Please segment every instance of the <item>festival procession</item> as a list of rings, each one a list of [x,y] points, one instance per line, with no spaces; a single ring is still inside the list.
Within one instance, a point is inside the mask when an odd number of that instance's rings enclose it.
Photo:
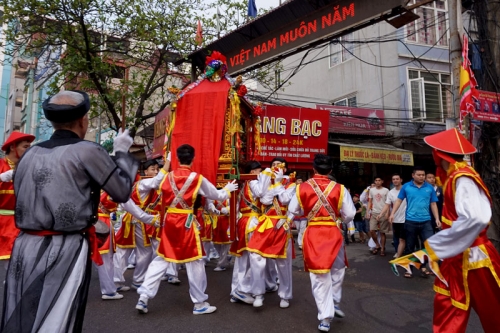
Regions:
[[[110,2],[5,0],[2,8],[1,71],[0,136],[2,140],[0,164],[0,226],[1,332],[138,332],[148,330],[171,332],[432,332],[440,333],[500,331],[500,140],[500,25],[500,3],[490,1],[426,0],[203,0]]]

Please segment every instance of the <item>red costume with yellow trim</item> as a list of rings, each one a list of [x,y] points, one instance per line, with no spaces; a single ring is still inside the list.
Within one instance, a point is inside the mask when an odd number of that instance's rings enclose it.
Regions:
[[[19,232],[15,225],[14,213],[16,200],[15,199],[13,181],[7,182],[0,182],[0,259],[10,259],[13,244]],[[5,157],[5,158],[0,159],[0,173],[2,173],[14,169],[14,164]]]
[[[293,237],[289,229],[288,223],[286,221],[280,228],[276,228],[277,224],[283,219],[287,219],[287,205],[283,205],[278,199],[276,195],[273,199],[273,203],[269,205],[261,205],[262,214],[259,218],[259,222],[248,243],[247,250],[258,254],[264,257],[269,258],[286,258],[288,243]],[[295,183],[288,183],[285,187],[286,190],[296,186]],[[291,256],[294,257],[294,252]],[[284,228],[285,232],[281,229]]]
[[[343,237],[336,220],[335,222],[323,205],[318,212],[309,220],[303,236],[303,249],[304,265],[305,271],[309,271],[317,274],[323,274],[329,272],[335,260],[340,249],[343,245]],[[343,185],[333,182],[326,176],[316,174],[313,178],[322,192],[330,186],[331,190],[326,198],[330,204],[335,213],[336,217],[340,218],[340,211],[345,189]],[[296,195],[299,203],[306,216],[310,213],[318,202],[318,197],[312,187],[307,181],[297,186]]]
[[[444,200],[442,222],[442,231],[431,237],[424,243],[431,260],[436,261],[443,259],[439,269],[442,279],[436,278],[434,285],[435,292],[433,327],[435,332],[465,332],[471,308],[478,314],[485,332],[497,332],[500,326],[500,319],[497,312],[500,307],[500,256],[486,235],[489,220],[491,216],[491,199],[488,189],[476,171],[465,162],[456,161],[451,154],[460,155],[475,153],[476,149],[455,128],[425,138],[426,143],[435,149],[433,155],[438,168],[437,175],[444,180]],[[449,163],[448,171],[443,169],[443,160]]]
[[[241,193],[241,196],[239,202],[239,209],[241,216],[237,222],[236,228],[237,238],[233,242],[229,251],[230,254],[236,256],[241,256],[241,252],[242,252],[248,249],[249,238],[249,234],[255,230],[249,228],[249,224],[252,218],[254,217],[258,219],[261,214],[259,198],[254,198],[249,185],[250,181],[246,181]]]
[[[220,215],[213,218],[212,221],[212,242],[215,244],[231,244],[228,233],[229,229],[229,215],[225,215],[221,213]],[[226,208],[229,212],[229,200],[226,200],[223,202],[214,201],[214,204],[217,210],[222,211],[223,208]]]
[[[201,258],[205,255],[201,242],[199,227],[193,211],[193,207],[203,178],[200,174],[196,174],[193,180],[182,197],[187,205],[187,209],[178,202],[173,208],[171,205],[176,197],[174,190],[171,185],[171,180],[177,187],[177,189],[181,189],[192,172],[188,167],[179,167],[178,169],[169,173],[165,178],[160,186],[162,194],[162,203],[166,211],[163,224],[161,231],[160,242],[157,254],[169,262],[180,263],[190,262]]]
[[[117,211],[118,205],[119,204],[115,203],[107,193],[103,191],[100,197],[100,202],[98,210],[98,217],[102,222],[106,223],[111,230],[113,230],[113,226],[111,222],[110,214]],[[99,253],[102,254],[109,253],[110,247],[110,237],[107,237],[106,241],[99,247]],[[116,249],[115,238],[114,232],[111,231],[113,248],[113,253]]]
[[[13,244],[19,233],[19,229],[16,228],[14,214],[16,202],[14,190],[13,180],[8,181],[0,181],[0,260],[6,259],[10,259]],[[24,141],[33,142],[36,136],[15,131],[14,130],[4,143],[1,148],[3,151],[7,151],[11,146]],[[0,159],[0,174],[15,169],[15,164],[6,157]],[[21,156],[17,156],[19,159]]]
[[[121,248],[136,248],[135,233],[135,228],[138,227],[142,228],[142,235],[148,235],[147,229],[151,227],[139,221],[133,221],[134,219],[131,213],[127,212],[122,219],[122,224],[115,237],[116,245]],[[139,182],[135,182],[131,197],[132,201],[142,210],[146,210],[149,205],[157,200],[159,192],[154,190],[151,191],[143,201],[141,198],[138,187]],[[144,246],[146,247],[151,246],[151,241],[149,237],[144,237]],[[149,230],[151,235],[154,231]]]
[[[156,193],[156,197],[154,201],[152,199],[152,202],[146,207],[145,211],[147,214],[154,215],[160,214],[161,210],[161,191],[157,189]],[[152,239],[160,240],[160,227],[155,227],[154,223],[153,224],[145,225],[146,232],[149,238]]]

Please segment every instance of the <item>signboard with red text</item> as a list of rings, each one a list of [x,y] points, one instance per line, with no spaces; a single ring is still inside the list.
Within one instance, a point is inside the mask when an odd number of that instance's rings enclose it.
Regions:
[[[336,133],[346,133],[355,134],[374,135],[385,136],[384,110],[382,110],[355,108],[343,106],[338,106],[326,104],[316,104],[316,109],[328,110],[330,114],[329,125],[329,132]]]
[[[394,8],[405,5],[406,1],[402,0],[386,0],[382,1],[366,0],[341,0],[322,8],[306,16],[291,22],[269,33],[252,40],[242,48],[232,50],[226,54],[229,74],[239,73],[257,64],[274,59],[302,48],[306,49],[309,44],[319,40],[327,40],[335,36],[340,36],[343,31],[354,28],[371,19],[377,20],[383,13],[388,13]]]
[[[267,105],[263,107],[263,114],[261,117],[261,129],[260,133],[261,153],[254,158],[259,161],[263,162],[270,161],[276,157],[283,157],[290,163],[306,163],[310,165],[316,153],[320,153],[327,154],[328,138],[328,130],[329,112],[315,109],[291,107],[281,106]]]
[[[155,116],[154,131],[154,136],[152,154],[152,158],[156,158],[163,155],[163,150],[165,142],[166,127],[169,126],[169,121],[170,109],[166,108]]]
[[[474,100],[475,111],[474,114],[474,119],[482,121],[491,122],[500,122],[500,95],[494,92],[484,91],[478,90],[479,100]]]

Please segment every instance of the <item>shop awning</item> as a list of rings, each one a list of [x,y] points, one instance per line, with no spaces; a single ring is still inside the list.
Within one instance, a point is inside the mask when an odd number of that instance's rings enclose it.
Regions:
[[[388,144],[367,143],[355,144],[351,144],[333,141],[329,141],[329,144],[338,145],[340,148],[340,161],[344,161],[368,163],[389,164],[412,166],[414,165],[413,152],[405,149],[398,148]]]

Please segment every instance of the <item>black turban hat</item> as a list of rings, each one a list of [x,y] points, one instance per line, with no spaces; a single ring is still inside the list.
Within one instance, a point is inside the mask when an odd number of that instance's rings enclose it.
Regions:
[[[78,93],[82,95],[84,99],[81,103],[75,106],[71,105],[66,105],[50,104],[50,100],[51,100],[53,96],[49,97],[43,102],[42,107],[44,111],[45,118],[52,122],[59,123],[66,123],[74,121],[83,117],[90,109],[90,100],[88,94],[82,91],[74,90],[69,90]]]

